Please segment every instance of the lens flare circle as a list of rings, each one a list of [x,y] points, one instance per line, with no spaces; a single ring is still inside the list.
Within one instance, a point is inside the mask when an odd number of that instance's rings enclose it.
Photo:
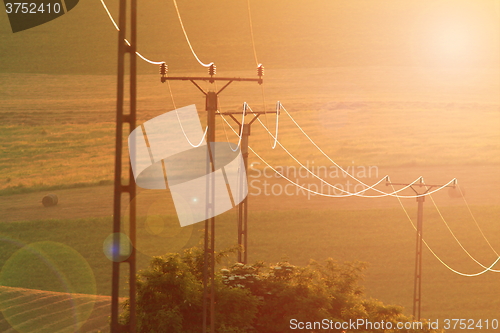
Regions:
[[[183,227],[179,226],[179,221],[170,192],[167,190],[162,191],[152,190],[143,190],[133,199],[136,205],[136,242],[135,247],[138,252],[148,256],[160,256],[169,253],[176,253],[181,251],[187,247],[196,245],[200,238],[200,233],[198,233],[200,226],[194,225],[190,225]],[[122,214],[123,226],[122,230],[125,234],[129,234],[129,220],[128,215],[129,207],[127,207]]]
[[[127,260],[130,256],[132,252],[132,244],[129,238],[126,234],[122,233],[112,233],[104,240],[103,245],[103,251],[105,255],[109,260],[117,262],[121,262]]]
[[[96,289],[96,281],[92,270],[86,260],[77,251],[66,245],[57,242],[46,241],[34,243],[24,246],[18,250],[5,262],[0,273],[0,309],[7,322],[17,331],[21,333],[36,332],[75,332],[86,322],[94,308]]]

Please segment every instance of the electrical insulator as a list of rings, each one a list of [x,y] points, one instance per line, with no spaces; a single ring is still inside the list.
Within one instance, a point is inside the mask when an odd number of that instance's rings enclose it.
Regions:
[[[216,73],[216,66],[213,64],[211,64],[209,68],[209,74],[210,76],[214,76]]]
[[[160,66],[160,73],[163,77],[167,74],[168,68],[168,66],[164,63],[163,62]]]
[[[257,68],[257,72],[259,77],[262,77],[264,74],[264,68],[262,64],[259,64]]]

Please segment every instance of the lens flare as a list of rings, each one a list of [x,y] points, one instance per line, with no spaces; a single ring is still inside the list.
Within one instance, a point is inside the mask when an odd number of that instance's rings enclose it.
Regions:
[[[197,225],[180,226],[176,211],[169,191],[164,191],[144,190],[135,197],[137,215],[136,222],[136,242],[135,247],[137,251],[148,256],[159,256],[167,253],[178,252],[187,247],[196,245],[200,238],[200,234],[197,232],[201,227]],[[123,232],[127,235],[129,231],[128,220],[128,206],[123,215]]]
[[[96,289],[96,281],[92,270],[85,259],[78,252],[66,245],[59,243],[46,241],[29,244],[16,251],[5,263],[0,273],[0,309],[4,317],[11,326],[20,333],[37,332],[76,332],[88,319],[94,308]]]
[[[132,252],[132,246],[131,242],[129,238],[126,234],[122,233],[112,233],[104,240],[103,245],[103,251],[105,255],[109,260],[117,262],[121,262],[127,260],[130,256]]]

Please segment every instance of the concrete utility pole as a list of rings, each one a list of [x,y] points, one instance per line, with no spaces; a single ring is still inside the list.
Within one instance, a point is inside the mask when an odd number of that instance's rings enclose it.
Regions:
[[[258,66],[258,74],[259,78],[239,78],[215,77],[216,71],[216,67],[212,64],[209,68],[209,77],[167,77],[167,66],[163,63],[160,68],[161,80],[162,83],[168,80],[176,80],[189,81],[195,85],[206,97],[207,124],[208,128],[207,137],[208,144],[209,164],[207,164],[207,173],[216,171],[213,158],[214,154],[211,147],[211,143],[215,141],[216,127],[215,118],[217,114],[218,106],[217,99],[219,94],[230,84],[235,81],[245,81],[256,82],[262,85],[263,68],[262,64]],[[203,284],[204,293],[203,298],[203,333],[207,333],[210,325],[210,332],[215,332],[215,286],[214,282],[215,268],[215,217],[212,217],[205,221],[204,254],[204,261]],[[206,81],[213,83],[216,81],[223,81],[227,82],[222,88],[217,91],[205,91],[195,81]],[[212,188],[212,193],[207,193],[208,200],[207,209],[210,210],[214,208],[214,194],[213,177],[209,177],[213,185],[206,188]]]
[[[112,251],[113,255],[112,272],[111,333],[125,332],[136,333],[136,252],[135,248],[136,240],[136,204],[134,199],[136,195],[136,186],[131,167],[129,165],[128,183],[122,184],[123,124],[128,122],[129,128],[129,133],[136,128],[136,47],[137,43],[136,14],[137,0],[130,0],[130,46],[125,41],[126,36],[127,8],[127,0],[120,0],[119,5],[118,61],[117,84],[117,98],[115,158],[114,193],[113,220],[113,242]],[[129,322],[126,326],[118,323],[119,306],[120,264],[129,264],[129,311]],[[120,261],[121,209],[121,198],[127,192],[129,196],[129,237],[131,244],[131,254],[126,260]],[[129,52],[129,113],[124,115],[125,69],[125,56]]]
[[[419,183],[415,185],[399,183],[392,183],[387,179],[386,186],[393,185],[410,187],[414,191],[417,196],[416,198],[417,204],[417,219],[416,242],[416,255],[415,262],[414,285],[413,308],[413,318],[419,322],[421,318],[421,297],[422,275],[422,259],[423,237],[423,204],[425,201],[425,196],[432,188],[439,187],[451,187],[455,188],[456,184],[456,181],[451,185],[446,186],[442,185],[429,185],[423,183],[423,178],[421,177]],[[417,186],[420,188],[425,187],[425,191],[420,193],[413,186]]]
[[[244,162],[245,169],[248,177],[248,147],[249,137],[251,133],[251,126],[257,119],[260,115],[268,113],[273,114],[279,113],[280,105],[278,101],[278,106],[276,111],[262,112],[263,111],[252,112],[253,117],[251,121],[245,124],[244,118],[242,124],[234,115],[246,115],[246,103],[244,104],[242,112],[226,112],[220,114],[222,115],[228,115],[238,124],[240,132],[242,136],[240,146]],[[248,262],[248,195],[238,206],[238,262],[245,264]]]
[[[136,333],[136,327],[136,204],[134,200],[136,193],[136,186],[131,167],[129,167],[128,183],[122,184],[123,128],[124,123],[129,123],[129,133],[136,128],[136,78],[137,12],[137,0],[130,0],[130,44],[126,43],[127,0],[120,0],[119,4],[118,37],[118,52],[116,133],[113,223],[113,245],[112,284],[111,333],[127,332]],[[210,156],[210,142],[215,142],[215,117],[218,109],[217,102],[218,95],[230,84],[235,81],[253,81],[262,84],[263,66],[258,66],[258,78],[215,78],[215,66],[211,65],[209,69],[209,77],[166,77],[166,64],[161,65],[162,81],[171,80],[188,80],[206,95],[206,105],[208,129],[207,137]],[[207,332],[207,326],[208,314],[210,314],[210,332],[215,332],[215,310],[214,287],[215,252],[214,248],[215,240],[215,217],[205,221],[205,264],[204,268],[203,333]],[[130,316],[128,325],[123,325],[118,323],[119,305],[120,275],[120,264],[129,263],[129,301]],[[126,260],[120,261],[121,205],[121,198],[124,193],[129,193],[129,236],[131,243],[132,252]],[[128,52],[130,56],[129,63],[130,74],[129,79],[130,102],[128,114],[124,114],[125,78],[125,56]],[[218,92],[212,91],[206,92],[194,81],[201,81],[213,83],[218,80],[227,82]],[[208,210],[213,209],[214,193],[206,193],[209,200]],[[213,161],[211,158],[206,173],[215,171]]]

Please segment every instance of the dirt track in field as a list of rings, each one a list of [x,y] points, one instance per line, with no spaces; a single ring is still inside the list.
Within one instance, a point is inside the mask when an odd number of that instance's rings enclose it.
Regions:
[[[57,206],[44,208],[41,202],[45,192],[40,192],[0,197],[0,221],[5,222],[52,219],[69,219],[111,216],[113,211],[113,186],[99,186],[93,187],[52,191],[58,196],[59,202]],[[399,202],[393,198],[332,198],[309,195],[305,192],[291,185],[284,179],[273,176],[268,172],[268,178],[261,175],[258,179],[254,173],[249,176],[249,209],[255,211],[284,210],[345,209],[349,210],[399,208]],[[466,199],[469,205],[500,205],[500,197],[498,193],[500,168],[494,164],[486,166],[463,166],[419,167],[388,169],[378,169],[378,179],[374,172],[371,178],[362,178],[368,184],[372,184],[386,175],[390,175],[392,182],[408,183],[423,175],[428,184],[443,184],[456,177],[466,194]],[[162,191],[139,191],[142,200],[149,201],[164,200],[174,213],[173,203],[168,192]],[[465,204],[461,198],[451,198],[447,188],[433,196],[439,206],[460,206]],[[298,179],[298,183],[313,190],[319,187],[314,179],[303,172],[303,177]],[[347,188],[348,178],[326,178],[333,184],[340,184],[352,192],[354,181],[350,180],[351,187]],[[413,207],[414,199],[404,199],[404,205],[409,208]],[[378,188],[384,191],[389,191],[391,187],[386,187],[384,181]],[[122,198],[122,210],[127,206],[127,197]],[[412,191],[406,191],[401,194],[412,195]],[[376,195],[376,192],[367,192],[366,195]],[[290,174],[293,181],[297,178]]]

